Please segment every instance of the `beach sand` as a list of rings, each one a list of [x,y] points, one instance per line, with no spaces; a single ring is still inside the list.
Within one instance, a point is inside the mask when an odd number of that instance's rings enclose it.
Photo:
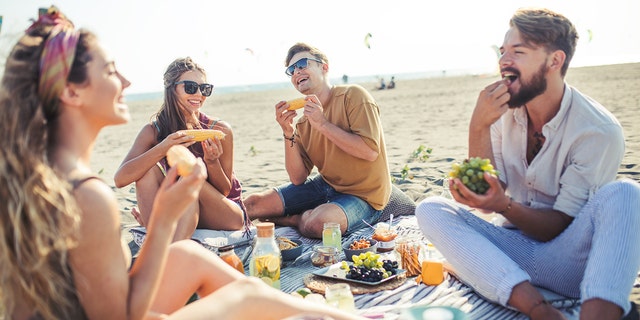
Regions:
[[[468,123],[480,90],[498,79],[498,75],[470,76],[404,80],[400,76],[396,77],[396,89],[375,91],[376,82],[361,84],[370,91],[379,104],[386,142],[390,170],[395,184],[413,199],[419,201],[429,196],[443,194],[442,181],[453,163],[466,159]],[[284,167],[284,144],[280,127],[275,120],[274,105],[281,100],[287,100],[301,95],[292,88],[271,91],[221,94],[214,93],[206,102],[203,111],[209,115],[229,122],[233,126],[235,146],[235,172],[242,182],[245,196],[287,182],[287,177]],[[640,182],[640,63],[574,68],[569,69],[566,79],[568,83],[599,102],[614,114],[623,126],[626,143],[626,152],[619,170],[619,178],[629,178]],[[132,121],[125,125],[105,128],[98,139],[92,161],[94,171],[99,173],[113,189],[117,196],[122,214],[123,236],[130,242],[129,228],[137,224],[129,212],[136,203],[134,184],[118,189],[114,187],[113,176],[141,128],[158,109],[162,100],[133,102],[129,104]],[[640,302],[640,289],[636,286],[632,295],[632,301]],[[432,149],[427,160],[424,156],[421,147]]]

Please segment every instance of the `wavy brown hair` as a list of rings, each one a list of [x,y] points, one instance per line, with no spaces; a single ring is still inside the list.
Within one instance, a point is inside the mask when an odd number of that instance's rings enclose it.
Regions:
[[[305,43],[299,42],[291,47],[288,51],[285,60],[285,67],[288,67],[291,62],[291,60],[295,54],[302,52],[308,52],[312,55],[325,63],[329,63],[328,57],[321,51],[317,48]]]
[[[175,59],[167,68],[164,74],[164,101],[158,112],[154,116],[160,129],[159,133],[157,137],[157,141],[162,141],[170,134],[178,130],[189,129],[197,129],[195,128],[187,128],[187,121],[181,111],[178,101],[175,82],[186,72],[196,70],[202,72],[206,77],[206,73],[203,67],[195,63],[190,57]]]
[[[562,15],[547,9],[522,8],[518,10],[511,19],[509,25],[512,27],[516,27],[526,42],[542,46],[548,51],[562,50],[567,56],[561,69],[561,75],[565,76],[575,51],[577,43],[579,37],[576,29],[569,19]]]
[[[36,23],[16,44],[7,59],[0,89],[0,191],[0,279],[0,288],[6,319],[11,319],[17,305],[29,308],[38,319],[82,319],[86,317],[78,299],[69,262],[69,251],[76,246],[80,215],[69,182],[55,171],[49,156],[56,147],[56,130],[58,117],[60,113],[60,102],[57,100],[45,106],[38,96],[40,59],[45,42],[53,26]],[[70,73],[66,81],[81,84],[88,84],[86,63],[92,59],[87,50],[96,37],[88,31],[80,30],[80,36]]]

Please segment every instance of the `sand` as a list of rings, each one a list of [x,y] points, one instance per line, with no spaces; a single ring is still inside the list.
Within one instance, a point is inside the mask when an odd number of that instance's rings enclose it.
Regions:
[[[400,76],[396,77],[397,87],[392,90],[375,91],[376,83],[364,83],[379,104],[386,142],[390,170],[395,184],[417,202],[429,196],[443,194],[442,182],[452,163],[465,159],[467,152],[467,142],[468,122],[480,89],[498,79],[497,75],[471,76],[405,80]],[[209,115],[226,120],[233,126],[235,145],[235,172],[242,182],[245,196],[287,182],[287,176],[284,167],[284,146],[281,129],[275,120],[274,105],[281,100],[287,100],[301,95],[292,88],[271,91],[224,94],[213,94],[206,102],[202,110]],[[623,126],[626,143],[626,152],[617,176],[640,181],[640,63],[574,68],[568,69],[567,82],[601,103],[615,115]],[[92,161],[94,171],[99,173],[114,189],[122,212],[123,237],[130,240],[127,229],[137,224],[129,212],[136,203],[134,184],[118,189],[114,187],[113,176],[141,128],[157,110],[161,104],[160,100],[129,103],[132,121],[125,125],[107,128],[102,132],[96,145]],[[640,301],[640,288],[636,285],[631,300]],[[431,153],[419,152],[423,149],[431,148]]]

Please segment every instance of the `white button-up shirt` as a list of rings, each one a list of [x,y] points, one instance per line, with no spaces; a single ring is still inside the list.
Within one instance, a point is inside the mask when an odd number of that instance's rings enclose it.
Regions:
[[[624,138],[621,126],[614,116],[600,104],[565,83],[565,89],[560,108],[556,116],[542,127],[542,133],[546,139],[542,148],[529,165],[526,158],[528,121],[526,110],[522,108],[509,109],[492,127],[491,131],[493,152],[500,180],[506,183],[508,193],[518,202],[534,208],[552,208],[574,217],[598,188],[615,179],[624,154]]]

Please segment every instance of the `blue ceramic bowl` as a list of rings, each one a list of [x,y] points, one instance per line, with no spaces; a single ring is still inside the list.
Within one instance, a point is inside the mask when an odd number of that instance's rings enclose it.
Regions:
[[[303,248],[302,241],[298,239],[291,239],[291,241],[297,244],[297,247],[285,250],[281,250],[281,255],[283,260],[286,261],[294,260],[302,254]]]
[[[352,257],[353,255],[357,256],[361,254],[362,253],[370,251],[371,252],[375,253],[377,248],[378,241],[373,239],[368,239],[370,244],[370,247],[362,249],[354,249],[356,250],[349,249],[350,244],[352,243],[347,243],[343,248],[343,249],[345,256],[345,260],[349,262],[353,262]]]

